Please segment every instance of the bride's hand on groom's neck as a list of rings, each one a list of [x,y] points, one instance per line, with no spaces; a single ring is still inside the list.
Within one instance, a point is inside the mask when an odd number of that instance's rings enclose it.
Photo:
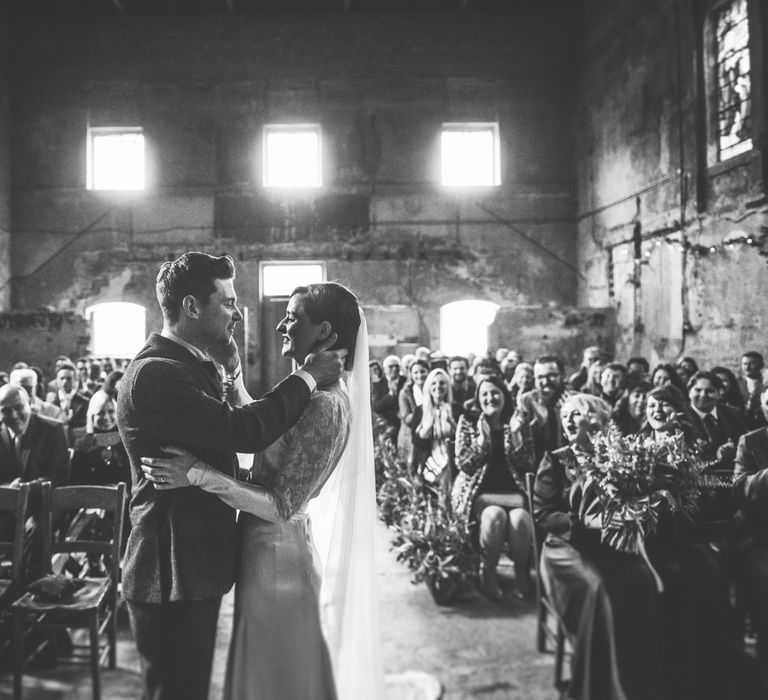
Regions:
[[[300,368],[312,375],[318,386],[325,386],[333,383],[340,378],[347,353],[347,349],[329,350],[337,341],[337,335],[334,331],[308,355]]]
[[[212,360],[222,366],[224,370],[227,374],[231,374],[235,372],[240,364],[239,351],[236,343],[233,338],[229,338],[228,342],[215,345],[208,348],[208,355]]]

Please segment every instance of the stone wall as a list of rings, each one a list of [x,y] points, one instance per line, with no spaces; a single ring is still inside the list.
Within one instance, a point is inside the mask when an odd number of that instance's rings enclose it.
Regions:
[[[711,130],[707,130],[708,89],[703,73],[706,69],[704,3],[668,0],[599,0],[585,4],[579,24],[577,121],[578,263],[587,281],[579,281],[579,303],[588,306],[612,305],[617,311],[617,357],[644,354],[653,362],[692,354],[704,367],[723,362],[733,366],[746,348],[768,352],[768,309],[761,302],[768,288],[768,201],[765,196],[768,183],[765,52],[766,14],[762,3],[750,2],[753,49],[753,150],[723,163],[713,163],[707,154]]]
[[[146,305],[150,329],[157,319],[151,281],[160,262],[191,248],[231,254],[239,261],[238,292],[251,311],[251,343],[258,363],[258,260],[324,260],[330,277],[348,281],[374,313],[371,333],[383,341],[392,331],[392,308],[416,320],[418,339],[409,320],[394,347],[418,342],[438,346],[440,306],[461,299],[487,299],[507,308],[572,304],[577,289],[574,170],[570,100],[570,13],[550,14],[529,4],[514,11],[291,13],[64,22],[16,22],[12,31],[13,308],[26,310],[44,306],[80,312],[99,301],[132,301]],[[283,121],[318,122],[323,129],[326,185],[315,195],[274,196],[261,188],[258,162],[262,124]],[[500,121],[503,186],[460,193],[445,191],[437,183],[439,128],[444,121]],[[148,186],[145,193],[117,196],[85,190],[86,126],[143,125],[148,146]]]

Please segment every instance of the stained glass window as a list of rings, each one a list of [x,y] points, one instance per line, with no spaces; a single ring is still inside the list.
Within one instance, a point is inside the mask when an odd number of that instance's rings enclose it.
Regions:
[[[716,51],[718,151],[720,161],[752,149],[751,128],[751,118],[752,108],[747,0],[735,0],[717,12],[715,25],[716,37]]]

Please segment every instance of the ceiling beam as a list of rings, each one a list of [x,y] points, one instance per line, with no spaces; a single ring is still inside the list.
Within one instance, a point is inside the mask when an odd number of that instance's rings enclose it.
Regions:
[[[112,0],[113,3],[116,8],[121,15],[125,15],[126,13],[121,3],[121,0]]]
[[[224,0],[226,1],[226,5],[230,14],[234,14],[234,0]]]
[[[351,7],[351,1],[353,0],[344,0],[344,11],[348,11]]]

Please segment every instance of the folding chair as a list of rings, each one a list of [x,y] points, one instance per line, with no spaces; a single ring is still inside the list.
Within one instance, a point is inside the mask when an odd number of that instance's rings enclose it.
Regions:
[[[68,602],[44,602],[28,591],[13,603],[14,685],[14,700],[20,700],[22,695],[23,675],[26,658],[24,643],[28,632],[33,629],[84,628],[89,629],[89,645],[75,646],[76,650],[87,648],[88,654],[74,658],[87,658],[90,662],[94,700],[101,698],[99,668],[107,656],[110,670],[116,667],[117,612],[120,571],[120,556],[126,493],[125,483],[114,486],[64,486],[50,490],[49,507],[43,509],[44,545],[44,561],[49,562],[58,560],[62,554],[89,553],[104,555],[107,568],[107,576],[81,579],[82,585]],[[77,517],[61,537],[54,536],[54,524],[62,521],[64,514],[74,512],[83,513],[85,509],[98,509],[111,518],[112,526],[107,541],[91,539],[87,528],[77,527]],[[32,655],[51,642],[46,639]],[[105,644],[100,643],[103,635]]]
[[[539,528],[535,525],[533,494],[534,490],[535,474],[528,471],[526,475],[526,489],[527,505],[533,521],[532,554],[536,570],[535,587],[537,606],[537,650],[542,653],[549,652],[549,644],[554,644],[555,664],[555,688],[561,693],[568,689],[569,681],[564,676],[563,670],[566,653],[566,641],[570,641],[564,625],[553,604],[548,598],[541,581],[540,572],[540,556],[541,534]]]

